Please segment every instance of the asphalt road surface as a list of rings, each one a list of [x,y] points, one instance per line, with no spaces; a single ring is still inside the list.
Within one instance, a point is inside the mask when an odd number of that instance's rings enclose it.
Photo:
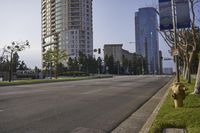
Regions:
[[[69,133],[73,130],[80,129],[80,127],[92,129],[98,129],[106,132],[110,132],[120,124],[124,120],[134,112],[146,101],[170,80],[170,77],[166,76],[125,76],[121,77],[116,77],[112,78],[88,80],[64,82],[27,85],[4,87],[0,87],[0,133]]]

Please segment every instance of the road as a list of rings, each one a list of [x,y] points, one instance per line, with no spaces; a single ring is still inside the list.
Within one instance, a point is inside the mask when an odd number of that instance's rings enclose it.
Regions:
[[[103,130],[105,132],[110,132],[135,111],[146,101],[170,80],[170,77],[166,76],[122,76],[111,78],[76,81],[54,83],[50,83],[4,87],[0,87],[0,133],[68,133],[80,127]]]

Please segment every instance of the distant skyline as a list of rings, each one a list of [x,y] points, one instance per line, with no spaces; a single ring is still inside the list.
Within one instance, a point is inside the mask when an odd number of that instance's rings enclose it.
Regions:
[[[1,17],[0,26],[0,48],[3,48],[3,46],[11,44],[12,41],[22,41],[29,40],[31,47],[23,52],[19,53],[21,60],[24,60],[27,65],[32,68],[35,66],[41,67],[41,5],[41,0],[18,0],[17,2],[13,0],[1,0],[0,9],[0,19]],[[93,18],[94,44],[94,48],[103,48],[103,44],[116,43],[120,43],[124,44],[123,48],[131,52],[135,52],[135,44],[132,42],[135,42],[135,27],[134,14],[139,8],[158,5],[158,0],[141,0],[93,0]],[[168,49],[169,49],[161,37],[160,38],[160,50],[162,50],[164,57],[169,57]],[[164,66],[171,66],[172,63],[166,62],[165,61]]]

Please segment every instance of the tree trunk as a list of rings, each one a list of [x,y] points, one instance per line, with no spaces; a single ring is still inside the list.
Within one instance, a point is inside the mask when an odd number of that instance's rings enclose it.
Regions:
[[[200,94],[200,60],[199,58],[198,70],[196,79],[196,83],[194,88],[194,92],[192,93],[196,94]]]
[[[188,69],[189,67],[188,76],[188,83],[191,83],[191,65],[194,54],[194,52],[193,50],[190,54],[189,58],[188,59]]]
[[[188,67],[187,65],[184,76],[184,80],[187,80],[188,78]]]
[[[186,62],[184,58],[183,60],[183,76],[185,79],[186,71]]]
[[[191,67],[189,63],[188,66],[188,72],[187,79],[188,83],[191,83],[191,72],[190,67]]]
[[[191,60],[190,60],[192,57],[191,58],[192,54],[187,54],[187,58],[186,56],[187,60],[187,68],[188,70],[187,75],[187,79],[188,83],[191,83],[191,75],[190,68],[191,70],[190,66],[191,68],[190,62],[191,64]]]
[[[184,79],[187,80],[188,80],[189,70],[189,63],[188,56],[189,56],[187,52],[184,59],[185,64],[185,68]]]

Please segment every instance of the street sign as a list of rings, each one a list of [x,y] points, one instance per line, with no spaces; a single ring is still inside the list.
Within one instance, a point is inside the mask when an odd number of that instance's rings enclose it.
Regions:
[[[177,21],[177,26],[178,30],[180,28],[189,28],[190,26],[190,15],[189,8],[189,4],[188,0],[176,0],[176,5]]]
[[[174,56],[178,56],[179,54],[179,53],[178,49],[172,49],[172,55]]]
[[[171,0],[159,0],[159,7],[160,23],[160,30],[168,30],[173,29],[173,25],[172,10],[172,4]],[[177,28],[189,28],[190,26],[190,17],[189,8],[189,4],[188,0],[176,0],[176,6]]]
[[[173,29],[172,12],[172,7],[171,0],[159,0],[159,7],[160,23],[160,30]]]
[[[171,58],[164,58],[165,61],[174,60]]]

